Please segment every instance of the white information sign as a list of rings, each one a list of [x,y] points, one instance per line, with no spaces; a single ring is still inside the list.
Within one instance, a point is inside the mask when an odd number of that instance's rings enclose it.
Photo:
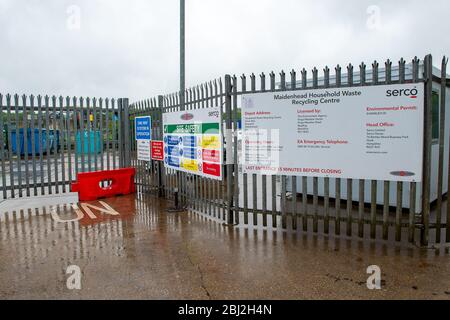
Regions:
[[[249,174],[288,175],[396,181],[411,181],[420,182],[422,177],[424,90],[424,84],[402,84],[396,85],[377,86],[250,94],[242,95],[243,145],[243,171]]]
[[[151,161],[151,141],[147,140],[137,140],[137,159],[141,161]]]

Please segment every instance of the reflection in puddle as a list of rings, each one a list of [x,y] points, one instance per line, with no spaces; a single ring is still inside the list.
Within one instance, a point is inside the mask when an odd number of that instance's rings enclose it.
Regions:
[[[38,209],[21,210],[4,213],[0,215],[0,226],[1,246],[4,252],[10,251],[9,257],[14,261],[9,261],[8,265],[31,272],[38,262],[57,270],[60,278],[64,275],[65,268],[74,261],[92,258],[99,254],[119,257],[124,249],[123,239],[124,227],[123,219],[128,219],[134,215],[128,214],[119,215],[111,206],[104,202],[102,207],[95,203],[76,205],[70,204],[64,205],[48,206]],[[122,198],[125,204],[134,202],[134,197],[129,199]]]
[[[0,234],[1,242],[0,247],[5,254],[8,250],[8,266],[32,272],[37,265],[43,265],[57,271],[59,280],[65,279],[65,269],[76,261],[80,264],[86,261],[101,257],[110,260],[126,256],[128,251],[134,251],[136,232],[157,230],[166,232],[180,229],[181,221],[181,215],[166,215],[164,209],[160,209],[161,203],[157,199],[139,198],[133,195],[117,198],[80,204],[50,205],[37,209],[23,209],[0,214]],[[15,280],[21,279],[19,271]]]
[[[177,292],[186,285],[187,292],[191,293],[192,281],[197,285],[199,265],[206,278],[225,283],[241,283],[245,278],[249,284],[262,283],[289,283],[288,275],[296,281],[307,274],[340,276],[346,274],[344,267],[360,271],[353,278],[359,281],[363,280],[367,266],[379,262],[392,268],[413,269],[413,265],[428,266],[422,269],[443,273],[450,269],[432,269],[436,263],[434,256],[445,255],[445,251],[424,250],[392,244],[327,237],[303,233],[299,230],[284,232],[270,228],[230,227],[194,212],[175,214],[165,212],[166,201],[149,196],[132,195],[99,201],[89,202],[87,207],[77,206],[82,215],[70,204],[62,205],[48,205],[42,208],[12,211],[0,215],[0,281],[5,284],[10,282],[21,294],[26,294],[26,284],[29,280],[48,282],[45,289],[51,292],[66,289],[66,268],[71,265],[80,266],[85,278],[91,277],[91,289],[99,285],[114,287],[117,291],[128,287],[128,281],[134,281],[132,286],[141,285],[147,290],[151,288],[165,288],[165,292],[159,294],[169,298],[178,297]],[[63,221],[70,220],[62,223],[51,217],[56,214]],[[335,264],[340,270],[329,271]],[[283,270],[279,275],[276,270]],[[172,286],[172,291],[166,288]]]

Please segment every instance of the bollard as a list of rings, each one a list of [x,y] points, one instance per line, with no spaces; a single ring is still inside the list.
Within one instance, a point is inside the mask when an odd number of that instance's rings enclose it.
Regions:
[[[175,188],[174,192],[175,200],[175,209],[179,209],[179,203],[178,192],[178,188]]]
[[[177,213],[186,211],[186,208],[180,206],[179,196],[179,192],[178,188],[174,188],[174,207],[171,207],[167,209],[167,212],[172,213]]]

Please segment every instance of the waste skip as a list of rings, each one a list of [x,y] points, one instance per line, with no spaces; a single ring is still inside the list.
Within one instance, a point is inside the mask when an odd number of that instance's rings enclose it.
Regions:
[[[85,154],[89,153],[93,154],[97,153],[97,154],[102,152],[102,147],[101,136],[100,131],[91,131],[90,133],[86,131],[84,133],[83,145],[82,147],[81,133],[79,130],[76,135],[76,149],[78,154],[82,154],[82,149],[84,149],[83,153]]]
[[[60,149],[60,134],[59,130],[49,130],[36,128],[34,131],[34,149],[35,155],[39,155],[41,150],[43,154],[47,153],[47,145],[50,152],[55,152]],[[24,129],[20,128],[19,130],[15,129],[11,129],[11,143],[12,151],[15,155],[19,151],[21,156],[25,155],[25,148]],[[31,128],[28,128],[26,132],[27,138],[27,147],[28,155],[33,155],[33,136]],[[17,146],[17,133],[19,136],[19,146]]]

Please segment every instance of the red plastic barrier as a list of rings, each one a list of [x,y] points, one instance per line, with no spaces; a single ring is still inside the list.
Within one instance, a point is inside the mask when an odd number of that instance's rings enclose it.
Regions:
[[[130,194],[135,192],[135,185],[134,180],[135,172],[135,168],[124,168],[126,169],[121,169],[105,171],[101,171],[85,173],[79,173],[77,177],[77,182],[71,184],[71,192],[78,192],[80,201],[92,201],[98,199]]]

